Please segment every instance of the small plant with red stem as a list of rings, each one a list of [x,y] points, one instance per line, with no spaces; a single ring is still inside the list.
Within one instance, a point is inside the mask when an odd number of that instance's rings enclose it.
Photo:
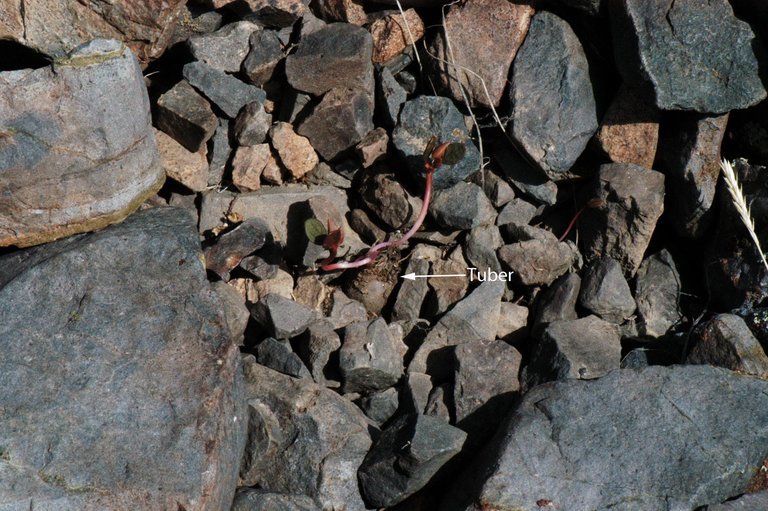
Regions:
[[[331,254],[319,263],[318,267],[325,271],[332,271],[363,267],[374,262],[382,251],[401,246],[417,232],[426,218],[433,188],[433,175],[443,164],[454,165],[463,158],[465,151],[464,143],[454,142],[438,143],[437,137],[433,136],[428,143],[423,155],[425,172],[425,188],[421,210],[412,227],[400,238],[377,243],[370,247],[366,253],[351,261],[336,261],[338,250],[344,239],[344,234],[341,227],[336,227],[329,219],[327,229],[315,218],[307,220],[305,224],[305,229],[310,241],[316,243],[322,239],[322,246]]]

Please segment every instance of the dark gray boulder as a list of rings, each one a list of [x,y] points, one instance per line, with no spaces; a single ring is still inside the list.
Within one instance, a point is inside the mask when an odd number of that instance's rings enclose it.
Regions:
[[[255,347],[254,352],[255,357],[258,363],[265,366],[282,373],[297,378],[313,378],[300,358],[291,350],[291,346],[285,341],[279,341],[273,338],[266,338]]]
[[[199,151],[213,135],[219,126],[219,122],[212,110],[209,102],[194,89],[186,80],[182,80],[158,99],[157,104],[157,127],[166,133],[190,151],[195,152]]]

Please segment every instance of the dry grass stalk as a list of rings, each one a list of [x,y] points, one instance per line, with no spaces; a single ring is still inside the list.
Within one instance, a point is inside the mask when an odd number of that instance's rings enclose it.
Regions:
[[[736,177],[736,175],[731,163],[726,160],[722,160],[720,165],[723,172],[723,177],[734,204],[742,222],[746,227],[760,255],[766,270],[768,270],[768,262],[765,257],[755,230],[755,224],[745,197]]]

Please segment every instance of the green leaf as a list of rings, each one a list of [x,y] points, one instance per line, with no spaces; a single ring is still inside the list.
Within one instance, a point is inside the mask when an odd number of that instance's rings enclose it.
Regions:
[[[314,218],[310,218],[305,221],[304,226],[306,235],[309,241],[316,244],[320,244],[322,240],[320,239],[328,234],[325,226],[318,219]]]
[[[466,150],[464,143],[459,142],[455,142],[450,144],[446,149],[444,155],[442,159],[442,163],[446,165],[454,165],[460,161],[464,157]]]

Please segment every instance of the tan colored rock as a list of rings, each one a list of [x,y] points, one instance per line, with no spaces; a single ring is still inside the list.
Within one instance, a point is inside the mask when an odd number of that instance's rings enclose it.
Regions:
[[[384,63],[402,52],[408,47],[420,40],[424,35],[424,24],[417,12],[413,9],[409,9],[404,12],[404,17],[399,13],[392,14],[374,21],[369,27],[373,40],[373,63]]]
[[[445,278],[443,279],[428,279],[430,287],[434,290],[437,310],[435,312],[439,314],[446,311],[449,307],[463,298],[468,288],[468,279],[460,278]],[[432,263],[432,274],[455,274],[466,273],[468,264],[464,256],[462,246],[458,244],[455,249],[451,252],[447,259],[441,259]]]
[[[283,184],[282,170],[278,162],[270,151],[270,156],[261,176],[262,183],[269,185],[273,185],[278,186]]]
[[[368,23],[368,16],[363,7],[363,0],[320,0],[315,3],[320,17],[326,21],[337,21],[350,23],[358,26],[362,26]]]
[[[208,170],[207,149],[204,145],[198,152],[190,152],[170,136],[159,130],[155,129],[155,137],[163,169],[167,176],[182,184],[191,190],[197,192],[207,189]]]
[[[274,278],[263,280],[256,282],[249,280],[247,284],[247,292],[246,297],[248,302],[256,303],[268,294],[276,294],[286,298],[292,299],[292,294],[294,286],[294,281],[291,274],[279,268]]]
[[[370,132],[359,142],[355,148],[364,168],[368,168],[380,157],[386,154],[389,141],[389,137],[385,129],[379,127]]]
[[[237,186],[239,190],[245,192],[258,190],[260,188],[261,178],[263,171],[267,165],[271,156],[270,145],[265,143],[252,146],[241,146],[237,148],[232,163],[232,175],[233,183]]]
[[[604,117],[596,137],[597,143],[614,163],[633,163],[648,168],[652,168],[656,153],[658,141],[659,123],[659,112],[652,99],[644,97],[641,93],[626,86],[621,86]]]
[[[283,122],[277,122],[270,130],[270,136],[273,148],[277,151],[283,165],[294,179],[299,179],[312,170],[319,162],[319,158],[312,146],[307,138],[296,134],[291,124]]]
[[[333,293],[333,289],[325,284],[315,275],[305,275],[299,277],[296,282],[296,285],[293,291],[293,297],[295,301],[308,307],[314,310],[322,311],[325,303],[329,300]]]

